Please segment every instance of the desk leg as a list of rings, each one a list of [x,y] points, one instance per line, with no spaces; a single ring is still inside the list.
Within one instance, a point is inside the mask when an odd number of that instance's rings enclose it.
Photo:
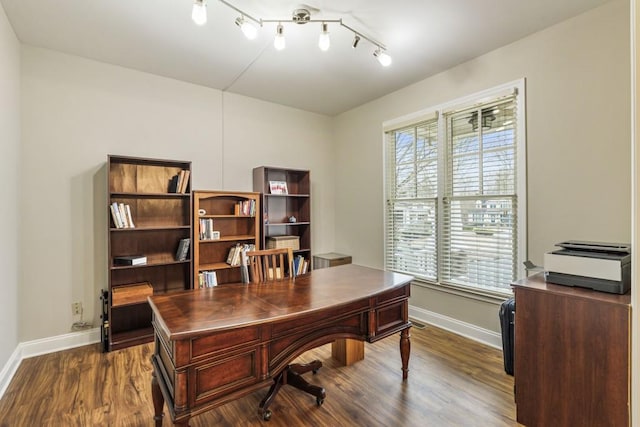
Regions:
[[[410,354],[410,336],[409,329],[411,328],[407,328],[401,331],[400,342],[400,350],[402,362],[403,380],[406,380],[408,377],[408,373],[409,371],[408,366]]]
[[[154,418],[156,427],[162,427],[163,414],[164,398],[157,379],[155,371],[152,374],[152,385],[151,383],[152,391],[152,396],[154,408]]]

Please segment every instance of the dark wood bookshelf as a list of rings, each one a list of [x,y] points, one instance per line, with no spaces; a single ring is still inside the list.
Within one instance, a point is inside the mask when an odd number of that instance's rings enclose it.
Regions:
[[[111,155],[107,159],[108,180],[107,201],[108,219],[108,287],[100,296],[104,300],[102,318],[102,331],[103,347],[105,352],[151,341],[154,335],[151,326],[151,311],[145,298],[123,305],[112,305],[113,291],[133,284],[147,282],[152,286],[154,295],[179,291],[192,288],[191,256],[183,261],[176,261],[176,252],[180,239],[191,237],[191,179],[191,162]],[[116,222],[111,209],[113,203],[128,206],[134,227],[124,226]],[[114,265],[114,257],[140,255],[147,257],[146,263],[138,265]],[[177,193],[171,186],[171,178],[180,174],[187,170],[189,174],[184,191]]]
[[[305,170],[266,166],[261,166],[253,169],[253,190],[261,193],[263,212],[263,217],[261,223],[261,248],[265,249],[269,238],[275,236],[297,236],[299,240],[299,248],[294,250],[294,256],[302,255],[308,263],[308,272],[312,267],[311,240],[311,191],[310,171]],[[281,181],[287,183],[287,194],[271,194],[270,181]],[[295,222],[290,221],[290,217],[295,217]]]

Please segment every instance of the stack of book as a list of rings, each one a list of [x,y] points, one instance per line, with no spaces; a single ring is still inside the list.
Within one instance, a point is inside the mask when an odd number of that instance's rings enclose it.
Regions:
[[[255,200],[251,199],[252,200],[246,200],[237,202],[235,206],[234,213],[237,216],[247,216],[254,217],[256,208],[255,204]]]
[[[200,240],[216,240],[220,239],[220,232],[213,230],[213,219],[209,218],[199,218],[199,236]]]
[[[293,263],[293,267],[295,274],[295,276],[300,276],[298,275],[306,274],[308,270],[308,261],[302,255],[298,255],[294,258]]]
[[[110,205],[110,209],[113,222],[116,228],[120,229],[123,228],[136,228],[132,219],[130,205],[116,202],[114,202]]]
[[[213,287],[218,285],[216,271],[211,270],[209,271],[203,271],[198,274],[198,288],[208,288]]]
[[[178,174],[174,176],[170,179],[169,184],[168,193],[181,193],[183,194],[187,192],[188,187],[188,183],[190,175],[190,170],[181,170]]]
[[[255,251],[255,244],[239,244],[239,243],[234,246],[230,248],[226,262],[228,264],[232,266],[240,266],[242,259],[242,253],[246,253],[248,251]]]

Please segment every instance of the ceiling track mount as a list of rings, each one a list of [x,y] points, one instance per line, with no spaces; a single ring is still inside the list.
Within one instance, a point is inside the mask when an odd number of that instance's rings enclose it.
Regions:
[[[310,22],[311,16],[309,10],[305,9],[297,9],[293,11],[292,17],[292,21],[296,23],[301,25]]]

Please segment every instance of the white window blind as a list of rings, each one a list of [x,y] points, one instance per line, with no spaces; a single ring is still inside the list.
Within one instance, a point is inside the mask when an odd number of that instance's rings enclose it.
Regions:
[[[385,130],[385,192],[386,196],[385,253],[386,267],[394,271],[405,272],[428,282],[473,289],[488,293],[510,292],[510,285],[518,275],[524,236],[519,210],[524,188],[524,152],[518,140],[525,122],[518,110],[518,93],[512,90],[507,95],[503,92],[488,98],[484,93],[481,102],[467,101],[467,105],[445,113],[436,118],[409,125],[401,121],[403,128]]]
[[[434,119],[411,126],[387,132],[387,154],[387,202],[386,251],[387,267],[392,270],[408,272],[418,277],[435,280],[437,276],[436,235],[438,175],[438,122]]]
[[[446,129],[447,163],[444,192],[442,200],[442,211],[441,282],[477,287],[489,290],[507,289],[516,276],[517,248],[517,217],[516,168],[517,148],[515,127],[516,103],[510,98],[493,104],[445,115]]]

